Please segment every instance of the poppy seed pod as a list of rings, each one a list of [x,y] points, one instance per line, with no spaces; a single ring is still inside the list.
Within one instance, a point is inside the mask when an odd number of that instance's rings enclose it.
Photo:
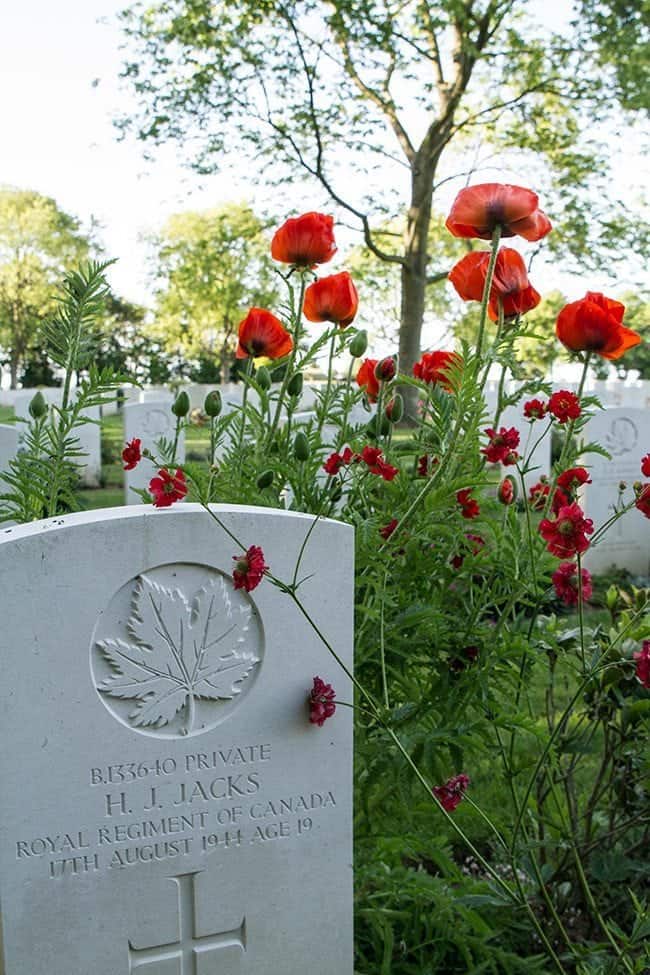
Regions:
[[[348,346],[350,355],[355,358],[360,358],[366,351],[368,344],[368,338],[367,331],[362,329],[356,332]]]
[[[43,395],[40,391],[37,391],[31,400],[28,407],[31,418],[37,419],[46,415],[48,411],[47,403]]]
[[[183,390],[178,394],[171,407],[172,412],[176,417],[181,418],[185,417],[189,413],[191,405],[189,397],[186,391]]]
[[[311,451],[307,436],[302,432],[298,432],[294,440],[294,455],[297,460],[301,462],[307,461],[310,457]]]
[[[257,479],[256,484],[259,489],[264,489],[269,487],[272,485],[274,478],[274,474],[273,470],[268,469],[260,474]]]
[[[222,408],[222,399],[220,391],[214,390],[207,394],[204,403],[204,411],[209,417],[214,418],[220,415]]]
[[[266,391],[270,389],[272,381],[270,372],[267,367],[261,366],[256,370],[255,377],[256,381],[262,390]]]

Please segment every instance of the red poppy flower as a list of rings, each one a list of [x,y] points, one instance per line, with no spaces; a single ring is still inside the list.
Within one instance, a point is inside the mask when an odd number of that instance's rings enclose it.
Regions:
[[[333,232],[333,220],[331,216],[315,212],[308,212],[296,218],[290,218],[275,232],[271,245],[272,258],[281,262],[301,267],[310,267],[328,262],[337,250]]]
[[[516,493],[514,482],[510,477],[506,477],[501,482],[497,490],[497,496],[499,501],[503,504],[507,506],[513,503],[515,499]]]
[[[460,368],[463,364],[461,356],[454,352],[444,351],[434,351],[422,354],[420,360],[413,367],[413,376],[429,384],[438,384],[449,393],[454,393],[456,384],[455,380],[447,374],[450,367]]]
[[[523,410],[525,417],[530,420],[542,419],[546,414],[548,410],[548,405],[538,398],[525,402]]]
[[[587,470],[583,467],[577,467],[566,470],[557,477],[557,486],[572,494],[582,485],[592,483]]]
[[[124,470],[126,471],[134,469],[142,458],[141,447],[141,441],[139,438],[135,438],[126,443],[121,455],[124,463]]]
[[[573,393],[567,390],[561,390],[552,394],[548,403],[548,412],[555,416],[561,424],[571,420],[577,419],[581,414],[581,407],[579,398]]]
[[[469,238],[491,239],[496,226],[501,226],[501,237],[521,236],[530,241],[537,241],[550,232],[551,224],[547,217],[538,207],[538,195],[531,190],[509,184],[487,183],[464,188],[458,194],[452,205],[446,224],[447,229],[456,237]]]
[[[309,705],[309,719],[310,723],[315,724],[321,727],[327,719],[334,715],[336,710],[335,697],[335,693],[331,684],[325,683],[319,676],[313,677],[313,686],[308,699]]]
[[[260,583],[268,567],[265,563],[262,549],[258,546],[253,545],[248,548],[245,554],[233,556],[233,560],[236,564],[232,574],[235,589],[244,589],[249,592],[256,588]]]
[[[505,247],[498,252],[488,306],[489,317],[495,322],[498,318],[500,304],[503,309],[504,318],[510,318],[524,314],[537,306],[542,298],[530,284],[525,264],[521,256],[516,250]],[[461,298],[467,300],[482,301],[490,256],[488,251],[469,253],[456,263],[449,275],[450,280]]]
[[[165,469],[161,469],[155,477],[150,480],[149,487],[149,491],[153,497],[153,505],[156,507],[167,507],[186,496],[187,492],[187,486],[184,473],[181,469],[177,469],[174,475]]]
[[[623,356],[626,351],[641,342],[641,335],[622,325],[625,306],[619,302],[608,298],[600,293],[588,292],[583,299],[567,304],[559,313],[556,324],[556,334],[560,341],[573,352],[585,351],[594,352],[606,359],[614,360]]]
[[[563,562],[552,575],[552,581],[557,597],[568,606],[576,606],[579,601],[579,592],[577,570],[577,564],[572,562]],[[591,574],[584,567],[581,572],[582,580],[582,596],[585,601],[591,599],[592,591]]]
[[[266,357],[272,359],[282,358],[290,353],[293,348],[293,341],[291,336],[279,320],[267,310],[259,308],[251,308],[247,315],[239,325],[239,341],[236,353],[236,358],[254,357]]]
[[[638,491],[635,503],[636,508],[643,513],[645,517],[650,518],[650,484],[644,484],[646,485],[641,485]]]
[[[380,535],[386,540],[390,538],[398,524],[398,519],[394,518],[386,525],[379,529]]]
[[[587,535],[592,533],[594,529],[592,520],[584,517],[584,513],[576,502],[558,508],[556,520],[542,519],[539,526],[540,533],[547,544],[547,548],[550,553],[560,558],[571,558],[578,553],[583,553],[589,546]]]
[[[634,652],[633,657],[636,662],[636,668],[635,670],[636,676],[644,688],[650,689],[650,640],[643,641],[641,651]]]
[[[380,476],[385,480],[392,481],[400,471],[386,462],[380,448],[368,446],[364,447],[360,455],[360,459],[368,466],[370,473]]]
[[[501,427],[498,432],[492,428],[485,429],[485,433],[490,437],[488,444],[480,450],[485,456],[489,463],[502,463],[508,465],[516,462],[518,458],[516,451],[520,441],[520,434],[514,427],[510,428]]]
[[[456,493],[456,499],[461,508],[461,513],[464,518],[468,519],[472,519],[479,516],[480,512],[480,508],[476,500],[471,497],[471,488],[461,490]]]
[[[462,773],[451,778],[443,786],[435,786],[432,790],[433,794],[440,803],[445,811],[452,812],[455,810],[462,800],[465,792],[470,783],[469,777]]]
[[[641,472],[645,477],[650,477],[650,453],[642,458],[641,465]]]
[[[437,457],[425,454],[418,458],[417,465],[417,477],[424,477],[429,476],[434,472],[436,467],[439,463],[439,459]]]
[[[371,402],[375,402],[379,392],[379,382],[375,374],[375,369],[379,360],[366,357],[363,361],[357,373],[356,380],[358,384],[361,388],[365,388],[367,398]]]
[[[332,322],[344,328],[351,324],[356,315],[358,307],[358,293],[349,273],[345,271],[340,273],[321,278],[309,285],[305,293],[303,309],[306,318],[312,322]]]

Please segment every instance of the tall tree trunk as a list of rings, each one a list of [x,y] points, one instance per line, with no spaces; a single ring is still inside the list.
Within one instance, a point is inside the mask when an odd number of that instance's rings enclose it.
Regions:
[[[17,385],[19,362],[18,358],[12,349],[10,360],[10,388],[13,390],[17,389]]]

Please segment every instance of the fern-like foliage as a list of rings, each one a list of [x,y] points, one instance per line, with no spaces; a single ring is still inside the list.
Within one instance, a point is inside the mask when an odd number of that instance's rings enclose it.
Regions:
[[[51,406],[46,415],[31,420],[25,430],[20,451],[11,462],[7,472],[0,474],[0,521],[28,522],[78,509],[76,491],[84,455],[77,432],[85,423],[96,422],[87,416],[89,410],[111,402],[124,378],[109,368],[98,369],[91,363],[97,347],[98,322],[108,290],[104,272],[112,262],[92,262],[67,275],[63,282],[56,313],[44,324],[43,335],[50,357],[65,370],[62,402],[60,406]],[[87,375],[80,380],[73,398],[71,391],[72,378],[87,368]]]

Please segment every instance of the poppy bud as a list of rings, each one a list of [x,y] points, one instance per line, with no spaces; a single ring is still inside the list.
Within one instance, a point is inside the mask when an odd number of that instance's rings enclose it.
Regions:
[[[351,356],[355,358],[359,358],[365,354],[368,344],[368,336],[366,330],[359,330],[355,334],[350,343],[348,348]]]
[[[627,488],[627,483],[624,481],[620,481],[619,484],[618,488],[619,492],[624,492]]]
[[[390,356],[379,361],[375,368],[375,377],[380,382],[384,381],[385,382],[392,380],[395,376],[396,372],[396,362],[394,357]]]
[[[220,391],[214,390],[207,394],[204,403],[204,412],[210,417],[214,418],[220,415],[222,408],[222,399]]]
[[[260,474],[257,479],[257,487],[260,489],[264,489],[269,487],[272,485],[274,478],[274,474],[273,470],[268,469]]]
[[[298,461],[303,462],[309,459],[311,451],[307,436],[302,432],[298,432],[294,440],[294,456]]]
[[[366,426],[366,431],[369,436],[375,438],[380,435],[385,436],[390,432],[390,422],[386,416],[383,414],[379,419],[375,414]]]
[[[189,397],[186,391],[183,390],[178,394],[171,407],[172,413],[178,418],[183,418],[188,414],[191,406]]]
[[[337,502],[342,496],[342,489],[341,485],[337,479],[332,479],[330,487],[330,497],[332,502]]]
[[[293,397],[298,397],[301,395],[303,388],[303,374],[300,372],[296,372],[291,377],[288,383],[287,388],[288,394]]]
[[[272,381],[270,372],[266,366],[260,366],[256,371],[255,376],[255,380],[262,390],[267,391],[271,386]]]
[[[512,478],[506,476],[499,485],[497,493],[498,499],[503,505],[508,505],[512,504],[516,497],[516,485]]]
[[[388,420],[392,423],[397,423],[402,419],[404,411],[404,402],[401,394],[396,394],[387,405],[385,410],[385,414]]]
[[[47,403],[43,395],[40,391],[37,391],[31,400],[28,407],[31,417],[37,419],[46,415],[48,411]]]

